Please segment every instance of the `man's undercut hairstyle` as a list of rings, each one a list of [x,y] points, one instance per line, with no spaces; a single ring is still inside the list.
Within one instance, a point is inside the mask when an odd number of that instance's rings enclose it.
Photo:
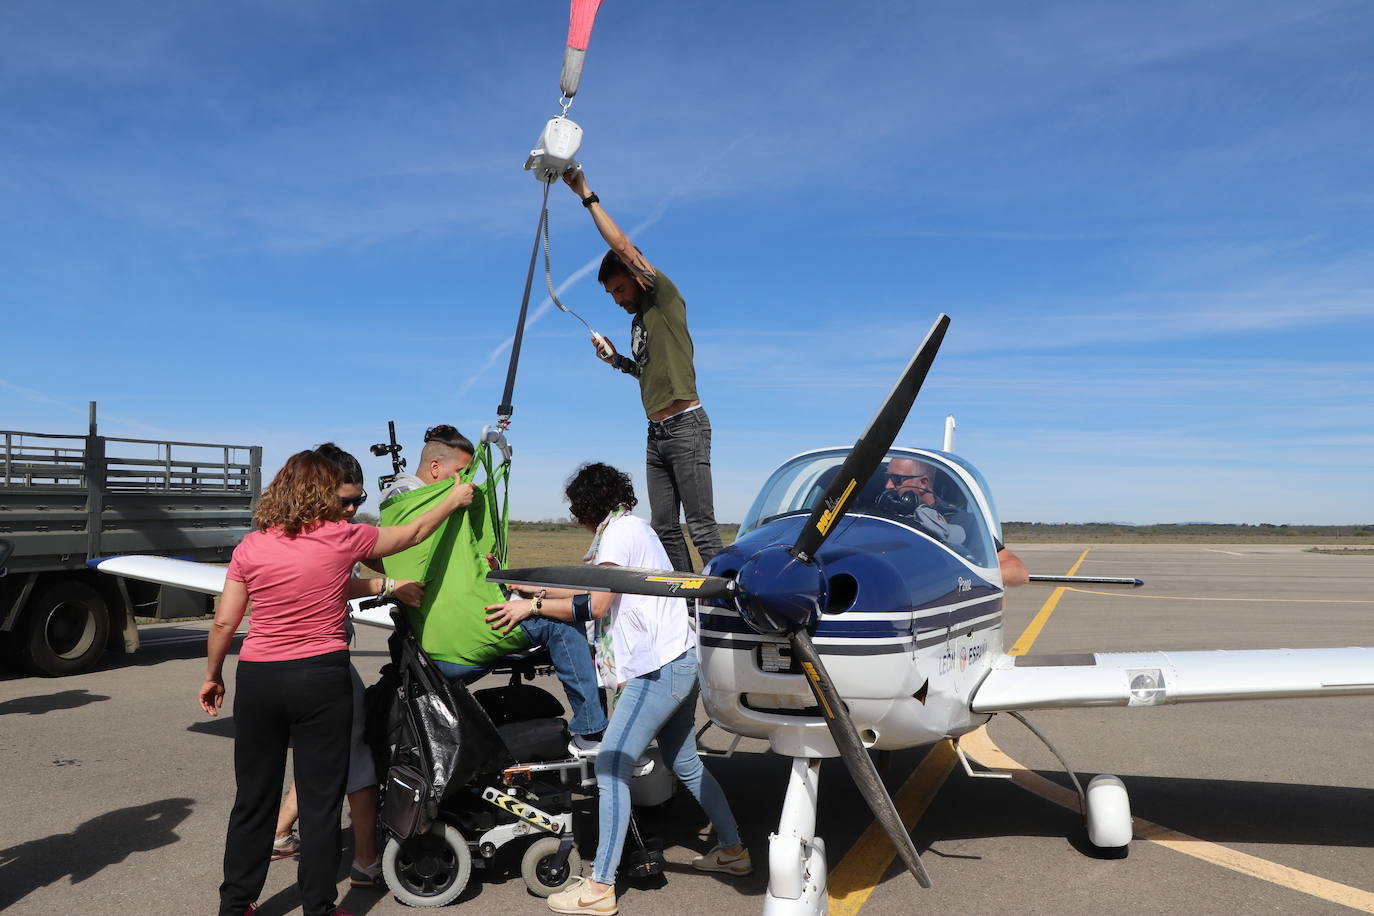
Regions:
[[[573,518],[582,526],[598,525],[611,511],[622,505],[632,508],[638,503],[629,475],[603,463],[588,463],[580,467],[567,484],[565,492]]]
[[[618,253],[610,249],[603,258],[598,273],[598,282],[604,285],[612,276],[623,276],[633,279],[633,273],[620,257]]]
[[[360,464],[354,456],[338,447],[335,443],[327,442],[316,447],[315,452],[328,460],[333,461],[338,468],[342,484],[363,486],[363,474]]]
[[[424,442],[427,447],[431,443],[437,443],[471,455],[475,455],[475,449],[471,441],[452,426],[447,424],[440,424],[426,430],[424,434]]]

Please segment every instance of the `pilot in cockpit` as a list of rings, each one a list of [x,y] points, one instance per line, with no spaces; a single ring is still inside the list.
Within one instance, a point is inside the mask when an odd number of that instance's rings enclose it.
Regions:
[[[919,528],[942,542],[962,545],[966,536],[964,528],[957,521],[957,507],[941,503],[932,487],[935,472],[929,465],[911,458],[897,457],[889,462],[885,475],[884,487],[877,500],[878,512],[903,519],[912,519]]]

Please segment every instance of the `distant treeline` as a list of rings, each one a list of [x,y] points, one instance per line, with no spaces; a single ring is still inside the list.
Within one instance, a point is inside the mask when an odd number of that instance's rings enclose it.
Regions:
[[[579,531],[583,530],[570,519],[547,519],[538,521],[527,521],[511,520],[509,529],[514,532],[558,532]],[[739,529],[738,523],[723,523],[719,525],[722,536],[727,542],[732,542]]]
[[[1298,539],[1321,542],[1355,538],[1374,539],[1374,523],[1362,525],[1319,525],[1194,523],[1143,525],[1112,523],[1088,523],[1082,524],[1027,522],[1007,522],[1003,525],[1006,541],[1063,540],[1086,541],[1128,538],[1165,541],[1214,540],[1277,540]]]
[[[1069,523],[1007,522],[1003,524],[1005,540],[1010,544],[1018,542],[1088,542],[1107,541],[1172,542],[1206,541],[1215,543],[1253,541],[1300,541],[1317,544],[1344,543],[1374,543],[1374,524],[1329,526],[1321,525],[1191,523],[1175,524],[1137,525],[1105,522],[1077,524]],[[512,521],[510,525],[512,533],[529,532],[574,533],[582,530],[569,519],[547,519],[539,521]],[[737,537],[739,524],[721,524],[722,541],[729,544]]]

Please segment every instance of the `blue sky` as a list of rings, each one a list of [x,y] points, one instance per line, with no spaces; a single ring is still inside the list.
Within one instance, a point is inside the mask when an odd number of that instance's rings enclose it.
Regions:
[[[586,131],[580,159],[608,210],[687,296],[701,393],[713,421],[718,518],[738,521],[768,471],[794,453],[856,437],[938,311],[952,315],[951,333],[900,442],[937,446],[945,413],[959,417],[958,450],[984,471],[1008,520],[1368,523],[1374,519],[1374,190],[1374,6],[1366,2],[1083,2],[633,3],[605,0],[571,115]],[[394,417],[412,459],[424,427],[446,420],[475,436],[496,414],[541,191],[520,165],[546,119],[555,113],[568,5],[447,2],[7,2],[0,6],[0,299],[7,345],[0,369],[0,429],[79,433],[95,398],[105,434],[264,445],[269,474],[292,452],[330,438],[361,455],[370,475],[387,467],[364,453]],[[596,362],[579,323],[535,301],[515,395],[513,505],[517,519],[562,516],[561,484],[581,460],[608,460],[642,478],[643,424],[635,383]],[[561,185],[552,194],[553,268],[565,302],[624,347],[628,321],[584,270],[603,249],[584,210]]]

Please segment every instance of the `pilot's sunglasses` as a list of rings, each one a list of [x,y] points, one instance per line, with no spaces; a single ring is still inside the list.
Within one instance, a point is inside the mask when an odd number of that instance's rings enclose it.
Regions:
[[[928,475],[919,474],[915,475],[905,475],[890,473],[885,473],[886,480],[896,486],[901,486],[905,485],[905,481],[910,480],[928,479]]]
[[[361,507],[368,497],[368,493],[364,490],[359,496],[350,498],[340,497],[339,500],[342,506],[353,506],[355,509]]]

